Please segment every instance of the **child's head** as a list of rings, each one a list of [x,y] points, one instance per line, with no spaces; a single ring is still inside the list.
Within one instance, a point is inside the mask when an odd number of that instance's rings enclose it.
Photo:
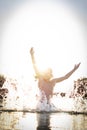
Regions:
[[[43,73],[43,75],[44,79],[49,80],[53,77],[52,70],[51,68],[47,68]]]

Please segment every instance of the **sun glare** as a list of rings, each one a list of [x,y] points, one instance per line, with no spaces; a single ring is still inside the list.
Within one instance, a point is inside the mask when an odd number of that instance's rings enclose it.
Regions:
[[[8,20],[5,25],[4,32],[2,38],[2,61],[1,72],[7,75],[19,77],[24,77],[28,83],[30,79],[32,79],[34,72],[33,70],[30,56],[29,51],[32,46],[34,47],[36,59],[37,63],[40,68],[40,69],[44,69],[47,67],[51,67],[53,70],[54,76],[60,76],[70,70],[76,62],[77,63],[83,61],[84,50],[83,41],[84,43],[81,25],[79,20],[75,15],[68,7],[69,6],[64,6],[64,4],[60,4],[53,2],[54,3],[49,2],[49,3],[45,2],[41,3],[41,2],[32,2],[24,5],[20,7],[20,6],[13,12],[11,16]],[[82,67],[76,75],[73,76],[79,77],[82,73],[83,75],[84,73],[81,69],[83,69]]]

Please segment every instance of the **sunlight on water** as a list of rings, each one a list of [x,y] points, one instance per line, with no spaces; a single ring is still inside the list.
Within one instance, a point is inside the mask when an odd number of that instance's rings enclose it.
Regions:
[[[87,99],[82,97],[81,95],[79,96],[72,96],[71,98],[69,94],[66,94],[65,96],[60,94],[56,95],[54,93],[53,98],[51,98],[49,103],[47,103],[47,100],[45,94],[43,92],[39,92],[38,88],[36,87],[38,89],[35,89],[29,86],[24,87],[24,86],[21,85],[23,84],[18,83],[17,80],[15,80],[7,78],[7,79],[4,84],[3,87],[3,88],[7,88],[8,89],[8,93],[6,94],[7,98],[5,100],[4,99],[2,104],[3,106],[4,107],[0,107],[0,110],[14,110],[29,111],[33,112],[40,111],[45,111],[50,112],[50,111],[54,112],[58,111],[75,112],[80,112],[85,113],[83,112],[87,113]],[[64,94],[63,92],[62,94]]]
[[[7,78],[1,90],[8,89],[8,92],[6,91],[7,92],[3,100],[3,102],[2,103],[0,99],[0,130],[58,130],[86,130],[87,128],[87,98],[83,98],[80,94],[80,96],[74,96],[79,94],[73,91],[74,93],[71,92],[73,96],[71,97],[69,96],[72,96],[67,93],[66,95],[63,93],[56,93],[54,94],[52,99],[50,99],[50,103],[48,105],[47,100],[45,95],[43,92],[39,92],[38,89],[35,89],[29,85],[24,87],[24,84],[22,84],[16,80],[14,79]],[[80,80],[79,81],[82,85],[82,80]],[[73,85],[77,85],[76,88],[79,85],[75,84]],[[76,84],[78,81],[77,79],[77,81]],[[7,98],[5,98],[6,97],[7,95]]]
[[[0,130],[86,130],[87,128],[87,116],[85,115],[80,114],[78,115],[72,115],[65,113],[35,113],[19,112],[1,112],[0,115]]]

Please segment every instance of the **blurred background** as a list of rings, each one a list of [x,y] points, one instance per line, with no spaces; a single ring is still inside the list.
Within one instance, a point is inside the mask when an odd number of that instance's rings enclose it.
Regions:
[[[81,65],[79,69],[73,77],[69,80],[68,85],[69,85],[76,79],[87,76],[87,72],[86,68],[87,64],[87,55],[86,50],[87,46],[86,41],[87,35],[86,31],[87,25],[87,4],[86,0],[43,0],[14,0],[16,1],[8,0],[9,1],[4,0],[2,1],[0,0],[0,66],[0,73],[11,77],[22,78],[22,81],[29,82],[29,78],[31,81],[34,75],[34,74],[29,54],[29,50],[32,45],[35,49],[36,56],[38,65],[41,69],[45,69],[47,67],[52,67],[54,74],[54,76],[61,76],[68,72],[71,68],[72,69],[75,63],[81,62]],[[66,85],[66,80],[65,83]]]

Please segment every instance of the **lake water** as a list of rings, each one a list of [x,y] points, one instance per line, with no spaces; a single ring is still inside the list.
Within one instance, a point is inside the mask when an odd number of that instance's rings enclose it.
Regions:
[[[42,92],[40,93],[34,91],[33,88],[31,89],[23,87],[23,90],[20,84],[15,88],[14,84],[11,83],[11,81],[9,81],[4,84],[4,88],[7,88],[8,90],[8,94],[7,92],[5,96],[1,95],[3,98],[0,102],[0,130],[87,130],[87,98],[83,98],[82,96],[77,96],[73,98],[74,97],[71,98],[67,95],[63,97],[54,95],[52,99],[50,101],[48,105],[46,97]]]
[[[22,112],[6,112],[8,111],[2,112],[1,110],[0,115],[0,130],[87,130],[87,115],[85,114],[71,114],[62,112],[48,113],[45,112],[41,113]]]

